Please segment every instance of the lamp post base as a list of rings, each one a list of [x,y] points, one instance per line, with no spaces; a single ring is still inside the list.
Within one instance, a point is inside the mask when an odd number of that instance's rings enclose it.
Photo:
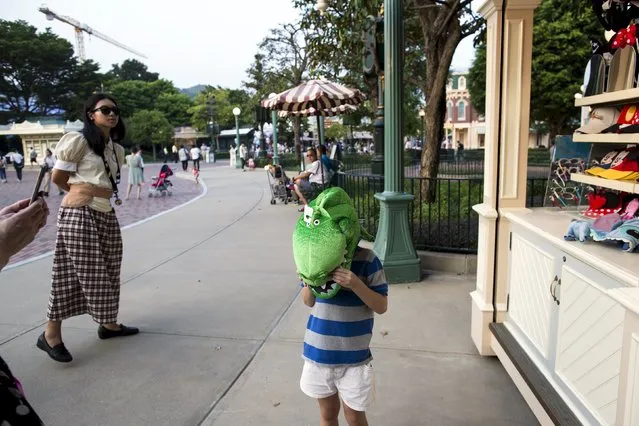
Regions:
[[[242,162],[240,158],[236,158],[235,168],[237,169],[241,169],[242,167]]]
[[[383,265],[388,283],[416,282],[421,280],[421,271],[420,260],[413,247],[408,219],[408,205],[415,197],[411,194],[392,192],[375,193],[375,197],[380,203],[380,220],[373,249]]]

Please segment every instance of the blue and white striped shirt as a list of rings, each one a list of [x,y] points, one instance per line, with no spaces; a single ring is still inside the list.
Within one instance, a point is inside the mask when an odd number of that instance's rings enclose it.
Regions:
[[[353,291],[343,288],[332,299],[323,299],[317,298],[308,322],[304,340],[303,358],[314,363],[333,366],[357,365],[367,363],[372,357],[369,346],[372,335],[374,320],[374,313]],[[350,268],[371,290],[386,296],[388,292],[388,287],[382,264],[373,251],[358,246]]]

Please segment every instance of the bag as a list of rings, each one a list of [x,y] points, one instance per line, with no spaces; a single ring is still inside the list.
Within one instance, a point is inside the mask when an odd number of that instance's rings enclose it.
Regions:
[[[14,168],[17,169],[22,169],[24,166],[24,162],[14,162]]]

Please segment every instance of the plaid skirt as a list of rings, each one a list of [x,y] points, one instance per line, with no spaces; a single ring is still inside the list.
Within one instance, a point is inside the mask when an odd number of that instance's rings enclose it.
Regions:
[[[58,214],[57,233],[53,262],[52,283],[47,315],[48,320],[61,320],[84,314],[90,314],[95,322],[100,324],[113,323],[117,321],[120,293],[120,273],[123,253],[121,233],[118,221],[114,211],[103,213],[86,206],[79,208],[71,208],[61,207]]]

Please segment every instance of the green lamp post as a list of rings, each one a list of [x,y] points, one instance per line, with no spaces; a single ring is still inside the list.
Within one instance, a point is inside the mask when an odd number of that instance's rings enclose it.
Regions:
[[[279,165],[278,144],[278,138],[277,131],[278,119],[277,112],[274,108],[271,113],[272,115],[273,137],[272,135],[273,143],[273,165]],[[274,93],[269,94],[269,98],[273,98],[278,95]]]
[[[235,116],[236,138],[236,169],[238,169],[242,168],[242,164],[240,154],[240,143],[239,120],[239,116],[241,112],[240,108],[239,107],[235,107],[232,111],[234,116]]]
[[[420,281],[421,277],[420,261],[413,246],[408,218],[408,206],[415,196],[403,192],[403,157],[402,152],[403,130],[403,114],[402,110],[403,94],[403,51],[404,47],[403,20],[403,0],[384,0],[384,141],[384,191],[374,195],[380,203],[380,219],[373,250],[383,263],[388,283]],[[317,6],[321,13],[325,12],[329,6],[327,0],[318,0]]]
[[[403,130],[403,53],[404,49],[403,18],[403,2],[399,0],[384,0],[384,74],[385,78],[384,103],[384,140],[388,143],[384,143],[384,191],[374,195],[380,201],[380,220],[373,250],[383,263],[388,282],[412,282],[421,280],[420,261],[413,246],[408,218],[408,207],[415,195],[403,193],[403,157],[402,152]]]

